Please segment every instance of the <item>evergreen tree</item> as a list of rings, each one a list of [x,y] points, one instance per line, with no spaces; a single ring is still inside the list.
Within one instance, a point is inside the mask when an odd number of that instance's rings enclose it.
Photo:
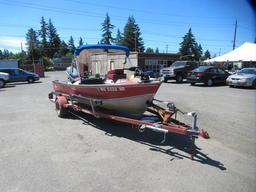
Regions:
[[[49,41],[48,56],[51,58],[53,58],[54,54],[58,52],[61,42],[61,41],[56,29],[52,23],[51,19],[49,19],[48,28],[48,33],[47,33]]]
[[[3,59],[3,53],[1,49],[0,50],[0,59]]]
[[[154,49],[149,47],[148,47],[145,52],[148,53],[154,53]]]
[[[110,18],[108,14],[109,13],[106,13],[106,17],[104,21],[101,25],[102,25],[102,29],[101,29],[103,33],[102,36],[101,43],[106,44],[111,44],[111,42],[113,42],[112,31],[111,31],[115,26],[111,24]]]
[[[66,41],[62,41],[60,45],[59,54],[61,56],[66,56],[67,53],[70,52],[68,45],[64,42]]]
[[[203,53],[203,50],[201,44],[199,44],[198,49],[198,55],[201,57]]]
[[[38,60],[40,57],[39,43],[38,38],[37,32],[32,28],[30,28],[26,34],[26,46],[27,44],[28,55],[30,62],[33,60]]]
[[[125,24],[124,30],[122,44],[126,45],[130,50],[135,51],[143,52],[145,48],[144,49],[144,44],[143,40],[141,36],[140,28],[139,28],[138,24],[136,24],[134,17],[130,16],[127,21],[126,26]]]
[[[48,25],[45,20],[43,16],[41,19],[40,25],[41,23],[41,29],[39,31],[39,35],[41,39],[40,44],[40,50],[43,56],[47,56],[47,52],[48,46],[47,37]]]
[[[156,47],[155,53],[159,53],[159,49],[157,48]]]
[[[123,38],[121,33],[119,29],[117,29],[117,34],[115,39],[115,43],[118,44],[122,44],[122,42]]]
[[[197,43],[193,34],[191,28],[190,28],[187,34],[183,37],[183,41],[180,44],[181,47],[180,47],[179,51],[182,56],[184,56],[184,59],[191,58],[192,58],[193,55],[193,58],[198,61],[202,54],[202,49],[201,45]]]
[[[80,36],[79,42],[79,46],[83,45],[84,43],[82,38]]]
[[[74,53],[75,49],[74,40],[72,36],[71,36],[69,41],[68,42],[68,47],[72,54]]]
[[[210,59],[211,58],[211,54],[210,54],[209,50],[205,50],[207,51],[204,53],[204,58],[206,59]]]
[[[9,59],[9,54],[10,56],[9,50],[5,49],[4,48],[3,55],[4,60],[5,59]]]

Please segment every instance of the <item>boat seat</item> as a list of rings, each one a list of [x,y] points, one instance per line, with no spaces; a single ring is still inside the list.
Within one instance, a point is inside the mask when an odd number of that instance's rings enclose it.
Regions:
[[[98,78],[95,77],[91,78],[81,78],[81,80],[80,84],[104,84],[104,79],[102,78]]]
[[[106,76],[108,77],[106,78],[113,80],[113,81],[117,81],[119,79],[126,79],[126,74],[124,74],[124,69],[114,69],[116,70],[112,70],[108,72]]]

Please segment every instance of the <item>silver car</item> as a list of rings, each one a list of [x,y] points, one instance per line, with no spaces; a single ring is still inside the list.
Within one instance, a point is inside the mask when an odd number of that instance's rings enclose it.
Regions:
[[[239,86],[249,87],[256,88],[256,68],[246,68],[242,69],[236,73],[232,75],[229,76],[226,80],[227,83],[230,87]]]

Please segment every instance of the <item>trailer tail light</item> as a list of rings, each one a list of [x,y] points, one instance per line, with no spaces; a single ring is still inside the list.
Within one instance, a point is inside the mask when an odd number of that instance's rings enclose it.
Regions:
[[[204,73],[203,72],[199,72],[195,75],[198,77],[203,77],[204,75]]]

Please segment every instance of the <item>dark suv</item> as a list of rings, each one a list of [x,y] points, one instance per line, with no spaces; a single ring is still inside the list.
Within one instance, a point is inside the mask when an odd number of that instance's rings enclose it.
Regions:
[[[186,79],[188,73],[199,66],[199,62],[191,61],[175,61],[170,67],[161,69],[160,71],[160,75],[163,81],[166,82],[169,80],[173,79],[176,80],[177,83],[180,83],[184,80],[182,79]]]

